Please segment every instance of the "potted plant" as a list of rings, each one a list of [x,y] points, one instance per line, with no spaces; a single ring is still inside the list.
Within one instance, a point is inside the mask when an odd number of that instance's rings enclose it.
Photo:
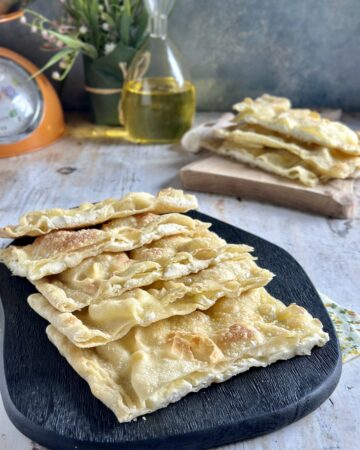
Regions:
[[[61,20],[50,20],[35,11],[26,9],[26,15],[19,20],[31,27],[31,31],[40,33],[45,43],[45,47],[56,52],[48,61],[41,71],[57,65],[51,76],[57,80],[64,80],[70,71],[77,57],[81,54],[83,58],[85,71],[85,89],[89,92],[92,116],[95,123],[106,125],[119,125],[119,106],[121,98],[121,91],[127,68],[139,47],[143,42],[147,30],[148,16],[142,0],[59,0],[63,3],[64,15]]]

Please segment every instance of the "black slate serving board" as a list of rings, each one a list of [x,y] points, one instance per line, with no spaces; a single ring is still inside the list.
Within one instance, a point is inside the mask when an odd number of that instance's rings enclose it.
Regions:
[[[110,410],[92,396],[87,385],[72,369],[48,340],[45,334],[46,322],[32,311],[26,302],[26,298],[35,288],[25,279],[12,276],[6,267],[0,263],[0,293],[3,312],[0,307],[1,345],[3,356],[0,360],[0,387],[6,412],[13,423],[26,436],[52,450],[84,449],[88,450],[163,449],[169,450],[184,449],[198,450],[246,439],[271,432],[297,420],[314,410],[329,397],[337,385],[341,372],[341,356],[333,325],[312,283],[300,265],[284,250],[258,237],[202,214],[194,212],[190,216],[214,223],[212,229],[231,243],[245,243],[253,246],[260,265],[278,274],[268,287],[269,292],[287,304],[294,302],[307,308],[310,313],[321,320],[331,339],[323,348],[315,348],[310,356],[297,357],[287,361],[282,361],[265,368],[254,368],[227,381],[190,395],[170,406],[131,423],[119,424]],[[29,242],[18,239],[17,244]]]

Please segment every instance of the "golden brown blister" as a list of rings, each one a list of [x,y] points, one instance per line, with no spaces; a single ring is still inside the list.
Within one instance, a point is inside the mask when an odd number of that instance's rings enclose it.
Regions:
[[[179,213],[188,211],[192,209],[196,209],[198,205],[196,198],[192,195],[185,194],[183,191],[170,188],[160,191],[156,196],[146,193],[131,193],[120,199],[109,199],[96,203],[85,203],[76,208],[70,209],[63,209],[57,208],[27,213],[20,218],[18,225],[10,225],[0,229],[0,237],[7,237],[14,238],[26,235],[29,236],[39,236],[50,232],[54,230],[65,229],[75,229],[84,228],[111,220],[117,218],[121,218],[143,213],[150,213],[161,214],[177,212]]]
[[[163,237],[190,232],[200,227],[208,228],[209,225],[177,213],[158,215],[148,213],[121,219],[116,219],[116,225],[112,230],[110,225],[102,230],[94,229],[86,229],[75,231],[58,230],[36,238],[32,244],[21,247],[17,246],[11,246],[0,251],[0,258],[12,271],[15,275],[24,276],[33,281],[49,275],[60,273],[69,268],[77,266],[86,258],[92,257],[105,252],[124,252],[140,247]]]
[[[170,280],[196,272],[229,259],[238,259],[253,248],[243,245],[226,245],[225,241],[201,226],[199,230],[188,234],[173,236],[161,239],[150,244],[127,253],[105,253],[86,259],[78,265],[59,274],[42,278],[34,283],[36,287],[48,300],[54,307],[63,312],[70,312],[78,310],[107,298],[117,296],[128,290],[149,285],[158,280]]]
[[[123,338],[105,345],[89,349],[80,349],[51,325],[47,329],[48,337],[79,375],[87,381],[93,394],[114,412],[119,422],[127,422],[141,415],[155,411],[177,401],[189,393],[197,391],[215,382],[222,382],[253,367],[264,366],[299,355],[309,355],[314,346],[323,346],[329,339],[319,320],[315,319],[304,309],[294,304],[287,307],[261,288],[249,291],[236,298],[223,298],[207,311],[196,311],[185,316],[175,316],[145,327],[135,327]]]

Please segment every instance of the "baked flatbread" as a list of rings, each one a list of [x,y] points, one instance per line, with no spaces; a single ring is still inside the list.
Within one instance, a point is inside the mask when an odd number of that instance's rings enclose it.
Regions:
[[[287,99],[264,95],[254,100],[247,98],[233,107],[238,113],[235,120],[239,122],[243,122],[260,126],[267,129],[272,130],[281,134],[304,142],[317,144],[324,147],[334,148],[345,153],[356,155],[360,155],[360,147],[358,135],[344,124],[326,119],[321,117],[319,113],[306,109],[290,109],[291,104]]]
[[[275,174],[298,181],[310,187],[334,179],[356,178],[360,176],[360,133],[355,133],[344,125],[324,119],[317,113],[307,110],[301,110],[291,109],[291,104],[288,99],[270,96],[266,94],[254,100],[248,98],[234,107],[240,112],[237,117],[227,114],[223,116],[216,122],[204,124],[192,130],[185,135],[182,141],[184,149],[189,152],[196,152],[203,148]],[[319,139],[301,138],[301,132],[320,136]],[[290,125],[288,130],[278,128],[277,123]],[[333,147],[329,143],[329,139],[333,141]],[[291,117],[288,122],[284,118]]]
[[[74,313],[63,313],[54,308],[41,294],[33,294],[28,299],[30,306],[39,314],[53,325],[79,347],[92,347],[105,344],[125,336],[132,327],[139,326],[145,327],[153,323],[171,316],[189,314],[198,309],[208,309],[220,298],[226,296],[230,297],[239,296],[243,291],[267,285],[274,275],[267,270],[259,267],[255,264],[250,255],[246,254],[240,261],[227,261],[204,270],[196,274],[170,281],[159,281],[146,289],[134,289],[116,297],[104,300]]]
[[[254,126],[245,125],[233,130],[225,129],[214,129],[214,136],[224,139],[228,142],[233,142],[245,148],[263,149],[264,151],[276,149],[285,150],[298,157],[306,163],[306,165],[322,178],[337,178],[344,179],[352,176],[360,166],[360,157],[356,157],[342,153],[341,152],[311,144],[302,143],[298,141],[292,141],[263,128]]]
[[[54,307],[63,312],[71,312],[101,301],[105,298],[117,296],[128,290],[149,285],[158,280],[170,280],[194,273],[223,261],[240,259],[246,253],[253,249],[245,245],[226,245],[225,241],[206,229],[201,231],[185,235],[173,236],[161,239],[147,246],[134,250],[128,254],[124,253],[104,253],[95,257],[85,259],[82,263],[57,275],[42,278],[34,283],[39,292],[43,294]]]
[[[196,198],[192,195],[183,194],[183,191],[169,188],[160,191],[156,196],[146,193],[131,193],[120,199],[108,199],[95,204],[89,203],[85,203],[74,209],[60,209],[58,208],[32,212],[26,214],[21,217],[18,225],[10,225],[0,229],[0,237],[7,237],[14,238],[26,235],[31,236],[36,236],[48,233],[54,230],[64,229],[85,228],[90,226],[108,221],[115,218],[121,218],[143,213],[150,212],[158,214],[162,214],[176,212],[185,212],[198,207]]]
[[[211,225],[192,219],[187,216],[175,213],[160,215],[148,213],[115,220],[117,225],[103,230],[93,229],[85,229],[74,231],[57,230],[45,235],[37,237],[33,243],[24,247],[10,246],[0,251],[0,258],[12,271],[15,275],[24,276],[33,281],[49,275],[56,274],[79,264],[86,258],[95,256],[105,252],[122,252],[131,250],[167,236],[190,232],[202,227],[207,228]]]
[[[311,187],[317,185],[320,181],[319,176],[300,158],[284,150],[278,149],[244,147],[243,145],[228,141],[224,141],[220,146],[212,149],[215,153],[233,158],[238,161],[290,179],[299,181],[303,184]]]
[[[87,381],[93,394],[114,412],[119,422],[126,422],[144,414],[155,411],[177,401],[189,393],[197,391],[215,382],[222,382],[253,367],[266,366],[279,360],[285,360],[298,355],[309,355],[314,346],[324,346],[330,337],[322,330],[321,322],[313,317],[304,309],[294,304],[287,307],[260,288],[248,292],[237,298],[222,298],[211,308],[205,311],[197,311],[185,316],[175,316],[146,327],[136,327],[121,339],[103,346],[87,349],[80,349],[51,325],[47,329],[48,337],[79,375]]]
[[[232,108],[240,114],[261,114],[263,117],[272,118],[279,114],[286,112],[290,110],[292,106],[290,100],[284,97],[280,97],[274,96],[268,94],[264,94],[254,100],[250,98],[246,98],[241,102],[234,105]]]
[[[272,278],[272,273],[257,266],[249,254],[244,254],[242,259],[235,261],[227,261],[197,273],[171,281],[159,281],[146,289],[134,289],[114,298],[106,299],[74,313],[63,313],[54,308],[41,294],[33,294],[28,299],[30,306],[39,314],[54,325],[61,333],[65,335],[76,345],[80,347],[92,347],[102,345],[120,338],[127,334],[132,327],[139,326],[145,327],[162,319],[176,315],[183,315],[188,314],[198,309],[204,310],[210,307],[220,298],[226,296],[239,296],[243,291],[266,285]]]

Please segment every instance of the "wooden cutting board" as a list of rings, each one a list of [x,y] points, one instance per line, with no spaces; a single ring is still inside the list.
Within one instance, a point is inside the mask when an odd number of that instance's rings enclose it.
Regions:
[[[197,160],[181,169],[180,176],[184,188],[194,190],[233,196],[265,202],[302,210],[337,218],[350,218],[354,216],[356,205],[356,199],[353,180],[336,180],[329,183],[311,188],[281,178],[216,155]]]
[[[296,302],[322,321],[325,331],[329,333],[330,340],[323,348],[315,348],[309,356],[296,357],[286,361],[280,361],[265,368],[254,368],[220,384],[216,384],[190,395],[167,407],[134,422],[119,425],[113,413],[92,395],[86,382],[80,378],[48,340],[45,333],[46,322],[27,306],[26,297],[36,289],[26,279],[13,276],[4,265],[0,264],[0,388],[6,412],[10,419],[19,430],[34,441],[52,450],[197,450],[211,448],[271,432],[295,421],[314,410],[331,395],[340,377],[342,364],[339,347],[334,327],[316,290],[307,275],[297,262],[284,250],[254,235],[200,213],[192,212],[190,216],[214,224],[211,229],[231,243],[243,243],[254,246],[259,265],[277,274],[268,286],[269,292],[287,304]],[[18,246],[29,242],[25,240],[16,240]]]

